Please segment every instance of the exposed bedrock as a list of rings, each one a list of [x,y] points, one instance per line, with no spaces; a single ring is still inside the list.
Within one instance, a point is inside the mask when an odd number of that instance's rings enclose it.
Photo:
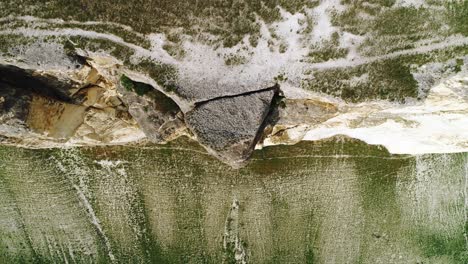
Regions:
[[[173,139],[184,132],[186,128],[183,114],[178,105],[170,98],[158,90],[145,83],[134,81],[123,75],[120,80],[120,85],[118,85],[118,90],[124,103],[127,107],[129,113],[134,119],[149,140],[155,143],[163,143]]]
[[[53,76],[45,75],[40,75],[31,70],[27,70],[8,65],[0,65],[0,124],[3,126],[9,126],[17,129],[24,128],[28,128],[34,131],[45,134],[53,138],[68,138],[72,136],[77,128],[83,123],[86,107],[78,103],[84,100],[82,96],[73,96],[73,92],[78,89],[78,84],[70,80],[62,80]]]
[[[100,71],[97,62],[90,61],[81,68],[67,73],[69,78],[57,77],[58,73],[31,70],[9,65],[0,65],[0,133],[3,137],[3,143],[18,144],[30,147],[41,147],[60,146],[65,143],[75,145],[115,144],[145,140],[155,143],[165,143],[183,135],[194,138],[213,155],[234,167],[241,167],[251,155],[257,143],[262,137],[266,126],[275,120],[273,116],[278,117],[277,109],[280,96],[280,90],[278,85],[269,88],[233,95],[229,93],[225,96],[216,97],[205,101],[187,102],[191,107],[183,111],[180,106],[159,88],[144,82],[131,79],[117,69],[112,73]]]
[[[377,101],[354,104],[331,97],[307,93],[298,89],[293,89],[280,81],[282,92],[278,85],[245,91],[237,90],[213,84],[220,89],[216,94],[222,96],[184,98],[162,87],[152,76],[138,70],[128,68],[114,58],[106,55],[88,54],[79,55],[86,60],[79,67],[55,66],[47,70],[44,65],[36,68],[31,65],[18,63],[10,66],[6,61],[0,62],[0,144],[40,148],[75,146],[113,145],[154,143],[163,144],[182,136],[187,136],[197,141],[211,154],[234,167],[244,166],[254,149],[277,144],[295,144],[303,140],[320,140],[335,135],[345,135],[363,140],[371,144],[382,144],[393,153],[410,154],[452,152],[460,152],[466,149],[466,129],[458,129],[466,126],[466,86],[468,79],[463,72],[432,88],[424,101],[405,104]],[[419,144],[424,146],[420,152],[413,152]],[[406,142],[401,145],[394,142]]]
[[[0,65],[0,134],[3,136],[1,142],[8,144],[16,144],[31,147],[43,147],[60,146],[65,143],[83,143],[102,144],[113,143],[114,139],[118,141],[122,139],[122,135],[140,131],[126,111],[113,85],[106,83],[96,70],[88,65],[83,65],[71,72],[48,72],[21,68],[10,65]]]
[[[191,110],[183,113],[176,103],[163,93],[148,84],[134,81],[123,75],[118,89],[121,94],[130,114],[134,118],[149,140],[156,143],[163,143],[173,139],[182,134],[187,129],[190,134],[213,155],[234,167],[242,166],[252,153],[256,144],[260,138],[267,123],[267,117],[276,109],[275,98],[279,96],[279,85],[268,88],[236,95],[230,95],[213,98],[205,101],[196,102]]]
[[[86,54],[86,61],[78,67],[56,67],[49,70],[21,64],[10,65],[6,62],[0,63],[0,143],[35,148],[73,146],[113,145],[154,143],[163,144],[182,136],[187,136],[199,142],[211,154],[234,167],[244,166],[255,148],[281,144],[295,144],[303,140],[320,140],[335,135],[345,135],[363,140],[370,144],[382,144],[393,153],[408,154],[459,152],[466,150],[466,129],[459,129],[466,127],[466,86],[468,78],[464,72],[433,87],[423,101],[404,104],[376,101],[353,104],[335,98],[306,93],[280,82],[282,91],[276,86],[244,92],[214,85],[225,91],[224,95],[209,98],[199,97],[184,98],[171,91],[165,89],[151,76],[134,69],[129,69],[114,58],[106,55]]]

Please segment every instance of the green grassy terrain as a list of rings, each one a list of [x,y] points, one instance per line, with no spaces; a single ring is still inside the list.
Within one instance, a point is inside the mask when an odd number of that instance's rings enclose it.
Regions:
[[[232,255],[223,246],[223,238],[226,228],[241,240],[251,263],[322,263],[326,262],[357,263],[467,263],[464,183],[466,179],[465,166],[468,156],[463,154],[411,156],[391,155],[378,146],[370,146],[358,141],[338,138],[314,143],[304,142],[294,146],[270,147],[256,152],[248,166],[237,171],[227,167],[206,153],[196,144],[184,139],[162,146],[99,147],[63,150],[28,150],[11,147],[0,147],[0,259],[3,263],[22,262],[52,263],[65,261],[107,263],[113,258],[120,263],[233,263]],[[239,202],[238,215],[228,215],[233,201]]]

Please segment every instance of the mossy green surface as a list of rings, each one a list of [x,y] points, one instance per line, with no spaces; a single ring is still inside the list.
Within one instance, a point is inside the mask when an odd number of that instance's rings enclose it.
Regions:
[[[112,255],[118,263],[221,263],[230,253],[223,248],[223,238],[227,223],[242,241],[251,263],[321,263],[335,261],[341,263],[449,263],[465,263],[466,253],[463,183],[466,179],[467,153],[412,156],[391,155],[382,148],[343,138],[267,148],[255,152],[249,164],[240,170],[231,169],[209,155],[197,144],[182,138],[167,145],[124,146],[44,150],[28,150],[12,147],[0,147],[0,259],[6,263],[17,261],[48,263],[70,261],[81,263],[109,263]],[[235,221],[227,221],[234,199],[240,203]]]
[[[392,58],[377,60],[364,64],[343,68],[335,68],[323,70],[312,70],[309,72],[312,77],[302,79],[302,88],[339,97],[350,102],[360,102],[375,99],[381,99],[393,101],[403,102],[408,98],[418,98],[418,84],[414,78],[410,68],[415,67],[419,67],[427,63],[436,62],[446,63],[449,60],[458,57],[457,63],[454,67],[454,73],[460,70],[464,62],[459,58],[468,54],[468,45],[438,50],[421,54],[414,54],[402,55]]]
[[[452,25],[454,33],[459,33],[468,36],[468,1],[466,0],[452,0],[447,2],[446,7],[448,12],[447,13],[450,23]]]
[[[237,69],[249,64],[260,39],[268,41],[268,48],[281,54],[288,54],[291,48],[280,27],[274,23],[285,22],[281,9],[292,14],[301,13],[297,32],[301,45],[307,50],[299,61],[304,63],[304,72],[311,65],[336,61],[336,69],[317,70],[312,78],[301,76],[302,87],[340,97],[353,102],[379,99],[402,101],[409,97],[418,97],[418,87],[411,73],[412,67],[419,67],[425,63],[444,62],[468,54],[467,46],[447,44],[448,46],[425,52],[417,50],[446,41],[450,42],[456,34],[467,36],[467,0],[455,0],[446,2],[428,1],[422,6],[403,6],[394,0],[352,1],[344,0],[340,2],[341,6],[327,10],[333,31],[330,36],[318,41],[312,41],[314,29],[319,21],[314,9],[319,6],[320,1],[282,1],[237,0],[183,1],[146,1],[142,3],[133,1],[55,0],[46,2],[27,0],[21,2],[22,8],[18,8],[16,1],[9,0],[0,2],[0,17],[6,18],[0,22],[0,28],[13,31],[0,37],[2,55],[8,56],[8,50],[20,43],[32,43],[34,38],[17,36],[14,29],[48,30],[79,29],[98,33],[111,34],[123,39],[128,45],[97,37],[71,36],[49,37],[67,43],[70,39],[77,48],[93,51],[104,51],[121,60],[128,68],[148,74],[167,92],[172,92],[181,96],[176,66],[163,63],[154,58],[140,58],[131,45],[136,45],[151,52],[151,44],[147,34],[160,32],[166,41],[161,47],[176,60],[182,60],[187,54],[186,41],[207,45],[220,54],[219,48],[236,46],[237,51],[230,51],[222,56],[228,68]],[[340,66],[340,60],[350,62],[354,48],[360,56],[356,61],[369,59],[369,62],[347,67]],[[355,47],[349,47],[348,43],[343,43],[343,36],[350,33],[358,37]],[[65,20],[40,21],[14,18],[22,15],[31,15],[37,18]],[[263,24],[270,36],[261,35],[260,29]],[[366,74],[370,77],[366,80],[355,81]],[[291,26],[297,22],[290,20]],[[462,68],[457,66],[457,72]]]
[[[184,1],[162,1],[150,0],[143,3],[136,1],[122,1],[66,0],[55,0],[42,3],[30,0],[22,1],[23,9],[18,9],[16,1],[3,1],[0,5],[0,16],[17,15],[31,15],[43,18],[61,18],[67,20],[90,21],[105,21],[114,22],[130,26],[137,31],[143,33],[168,32],[173,27],[181,27],[186,34],[195,35],[203,31],[219,36],[224,46],[230,47],[235,45],[241,41],[245,35],[252,34],[251,43],[258,37],[260,26],[257,22],[255,16],[258,15],[267,21],[275,21],[280,20],[279,6],[290,12],[298,12],[304,7],[312,7],[317,5],[318,1],[295,0],[291,1],[278,0],[272,1],[248,0],[220,0],[198,1],[194,0]]]
[[[339,47],[339,40],[340,36],[336,31],[331,35],[331,39],[328,41],[323,41],[318,46],[312,47],[310,51],[307,56],[307,61],[311,63],[323,62],[331,60],[335,60],[341,58],[345,58],[348,53],[348,49]]]
[[[150,85],[143,83],[134,81],[129,78],[125,75],[122,75],[120,79],[121,84],[127,91],[135,93],[140,96],[145,96],[151,100],[155,101],[155,110],[165,113],[171,112],[176,113],[180,110],[177,104],[171,99],[163,93]]]
[[[142,96],[154,89],[153,87],[147,84],[139,82],[135,82],[131,80],[131,79],[124,75],[122,75],[120,79],[120,81],[123,86],[127,91],[131,92],[135,92],[137,95]]]

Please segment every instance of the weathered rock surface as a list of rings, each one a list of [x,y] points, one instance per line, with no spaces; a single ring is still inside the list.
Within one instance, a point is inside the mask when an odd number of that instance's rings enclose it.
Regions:
[[[468,151],[468,0],[396,0],[354,1],[340,0],[171,0],[127,0],[123,1],[95,0],[0,0],[0,143],[16,147],[0,146],[0,263],[387,263],[467,263],[467,153],[447,154]],[[247,166],[235,170],[217,161],[190,139],[171,140],[184,134],[199,141],[214,156],[235,167],[242,166],[255,147],[283,144],[297,144],[256,150]],[[268,87],[279,84],[285,99],[280,102]],[[130,90],[120,82],[122,75],[130,76]],[[390,153],[431,155],[392,155],[378,145],[384,145]],[[48,148],[39,150],[24,149],[19,146]],[[83,148],[61,148],[70,146],[96,146]],[[107,146],[133,143],[137,146]],[[145,142],[169,143],[162,146]],[[351,140],[344,135],[365,141]]]
[[[182,133],[185,129],[185,125],[183,119],[183,114],[177,104],[171,99],[159,91],[147,84],[133,81],[126,76],[122,76],[120,85],[118,85],[118,90],[122,95],[122,99],[127,107],[129,114],[133,117],[150,141],[157,143],[162,143],[173,139]]]
[[[27,126],[34,131],[40,133],[44,134],[53,138],[68,139],[74,135],[76,129],[83,123],[85,115],[86,107],[84,106],[60,102],[44,97],[34,95],[30,104],[26,121]]]
[[[27,128],[35,132],[43,134],[53,138],[70,138],[83,121],[86,107],[70,103],[69,102],[73,101],[71,94],[67,94],[73,86],[50,76],[50,82],[48,82],[48,76],[34,76],[33,71],[28,71],[11,66],[0,66],[2,75],[0,82],[0,96],[2,102],[0,104],[0,118],[4,129],[8,126],[11,128]]]
[[[145,137],[144,133],[140,129],[130,115],[124,111],[120,111],[110,107],[102,109],[92,108],[87,109],[86,112],[83,123],[79,126],[70,142],[71,143],[81,145],[91,145],[114,144],[125,144],[125,143],[137,141]]]
[[[467,1],[453,1],[449,4],[432,1],[374,1],[370,6],[367,2],[339,1],[222,1],[199,1],[145,2],[131,0],[121,3],[106,1],[49,1],[46,6],[30,0],[22,1],[19,9],[17,0],[0,1],[0,79],[33,93],[14,93],[18,100],[13,102],[5,96],[1,127],[4,138],[15,138],[29,146],[117,144],[149,140],[162,144],[185,133],[195,138],[218,157],[237,163],[246,158],[255,144],[259,147],[271,144],[292,144],[304,139],[318,140],[341,133],[374,144],[396,145],[399,153],[414,153],[411,142],[418,142],[421,153],[467,151],[466,128],[467,99],[457,89],[449,91],[457,94],[453,98],[432,90],[439,82],[468,72]],[[253,110],[232,102],[241,95],[254,94],[278,83],[286,97],[281,108],[272,112],[270,124],[263,129],[264,108],[249,105]],[[122,73],[137,82],[151,86],[146,94],[119,89]],[[171,98],[178,109],[167,111],[159,107]],[[37,102],[50,102],[41,108],[36,103],[32,114],[29,107],[34,97]],[[446,105],[434,104],[433,95],[439,100],[448,101]],[[234,116],[223,109],[236,109],[240,116]],[[286,96],[286,89],[300,96],[295,98]],[[210,113],[218,116],[218,120],[206,119]],[[75,120],[64,129],[65,120]],[[231,124],[230,118],[243,120]],[[77,106],[80,111],[66,111]],[[63,116],[51,118],[51,113]],[[395,134],[399,139],[389,140]],[[114,16],[124,11],[125,15]]]
[[[310,124],[312,125],[321,123],[331,118],[337,114],[339,110],[336,104],[325,102],[319,100],[309,99],[285,99],[280,106],[281,111],[278,111],[278,118],[277,125],[297,125],[297,120],[301,120],[301,123],[306,124]]]
[[[113,62],[97,58],[95,62],[91,57],[88,64],[69,73],[60,72],[61,79],[54,77],[53,72],[44,73],[41,71],[27,70],[14,66],[1,66],[4,73],[10,72],[12,78],[3,78],[1,84],[3,88],[0,94],[2,98],[2,115],[3,125],[8,125],[2,134],[10,139],[2,142],[13,143],[23,142],[24,145],[37,147],[42,145],[57,146],[64,143],[78,145],[115,144],[144,138],[155,143],[165,143],[183,135],[193,136],[214,155],[232,166],[241,166],[248,159],[262,135],[268,114],[276,111],[277,105],[275,98],[279,92],[278,86],[257,91],[219,97],[193,103],[192,99],[180,99],[185,108],[185,114],[178,104],[156,87],[140,81],[134,81],[121,72]],[[5,133],[16,128],[23,129],[21,134]]]
[[[195,135],[198,141],[222,160],[229,163],[234,166],[239,165],[250,156],[258,140],[259,135],[264,127],[264,122],[274,103],[274,98],[278,91],[278,86],[265,90],[234,96],[225,97],[212,100],[198,104],[194,109],[186,114],[186,121],[188,126]]]
[[[134,140],[142,137],[138,132],[138,126],[126,112],[113,84],[101,76],[96,69],[86,65],[69,72],[45,72],[41,70],[24,69],[11,65],[0,65],[0,113],[2,142],[10,144],[17,144],[31,147],[54,146],[65,144],[81,144],[86,141],[90,144],[111,144],[129,138],[129,134],[133,134],[130,138]]]
[[[206,69],[199,67],[199,69],[194,70],[193,68],[183,69],[179,76],[177,88],[175,92],[183,99],[190,103],[194,103],[202,101],[206,101],[225,96],[234,96],[245,93],[253,92],[264,89],[266,87],[271,87],[275,85],[274,76],[269,72],[260,72],[255,76],[250,76],[250,78],[242,78],[242,70],[237,73],[231,73],[231,76],[224,76],[221,72],[225,71],[224,67],[216,68],[210,68],[208,73],[204,72]],[[182,74],[185,70],[192,74],[186,75]],[[193,78],[193,74],[199,76],[199,78]],[[234,77],[238,73],[239,77]]]
[[[87,63],[80,68],[67,71],[50,71],[26,69],[10,65],[2,65],[0,97],[0,134],[2,143],[34,147],[59,147],[65,145],[87,145],[141,143],[146,141],[165,143],[183,135],[194,138],[216,157],[235,167],[244,165],[254,148],[279,144],[294,144],[302,140],[316,140],[339,134],[360,138],[372,144],[383,144],[395,153],[412,153],[418,149],[418,153],[447,152],[460,152],[466,149],[467,129],[462,129],[467,110],[466,85],[466,76],[463,72],[430,90],[423,102],[403,105],[386,102],[373,102],[353,104],[337,99],[303,92],[284,90],[285,98],[272,104],[277,87],[233,95],[229,93],[225,96],[194,102],[190,99],[185,99],[163,89],[149,77],[126,68],[113,58],[106,55],[89,55],[94,57],[89,57]],[[125,87],[121,79],[128,74],[133,79],[127,78],[132,87]],[[438,122],[437,127],[429,127],[434,122]],[[438,138],[428,143],[426,138]],[[404,144],[394,144],[403,141],[409,141]],[[264,122],[268,114],[268,122]],[[431,120],[427,119],[429,113]]]

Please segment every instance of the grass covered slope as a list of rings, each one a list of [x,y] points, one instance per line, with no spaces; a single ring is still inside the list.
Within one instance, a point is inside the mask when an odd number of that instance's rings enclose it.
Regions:
[[[403,102],[408,98],[424,98],[425,83],[414,77],[424,70],[435,68],[435,72],[443,71],[444,76],[456,73],[465,63],[464,59],[468,52],[466,0],[433,1],[387,0],[361,1],[302,1],[217,0],[203,1],[128,1],[58,0],[43,2],[24,0],[19,6],[16,0],[7,0],[0,3],[2,53],[6,55],[13,53],[16,43],[25,44],[42,40],[70,43],[77,48],[89,50],[104,50],[119,58],[128,66],[149,74],[169,91],[188,97],[196,90],[207,90],[210,94],[219,89],[218,84],[224,84],[226,90],[233,90],[237,86],[265,88],[278,80],[277,76],[282,76],[281,83],[339,97],[352,102],[381,99]],[[203,64],[203,71],[196,68]]]
[[[292,146],[271,147],[255,153],[249,165],[241,170],[233,170],[210,156],[194,143],[183,139],[165,146],[93,148],[61,150],[27,150],[5,146],[0,149],[0,262],[33,262],[44,263],[59,262],[176,263],[235,263],[234,256],[238,254],[252,263],[466,263],[466,197],[467,154],[408,156],[391,155],[377,146],[370,146],[358,141],[341,138],[326,141],[302,143]]]

